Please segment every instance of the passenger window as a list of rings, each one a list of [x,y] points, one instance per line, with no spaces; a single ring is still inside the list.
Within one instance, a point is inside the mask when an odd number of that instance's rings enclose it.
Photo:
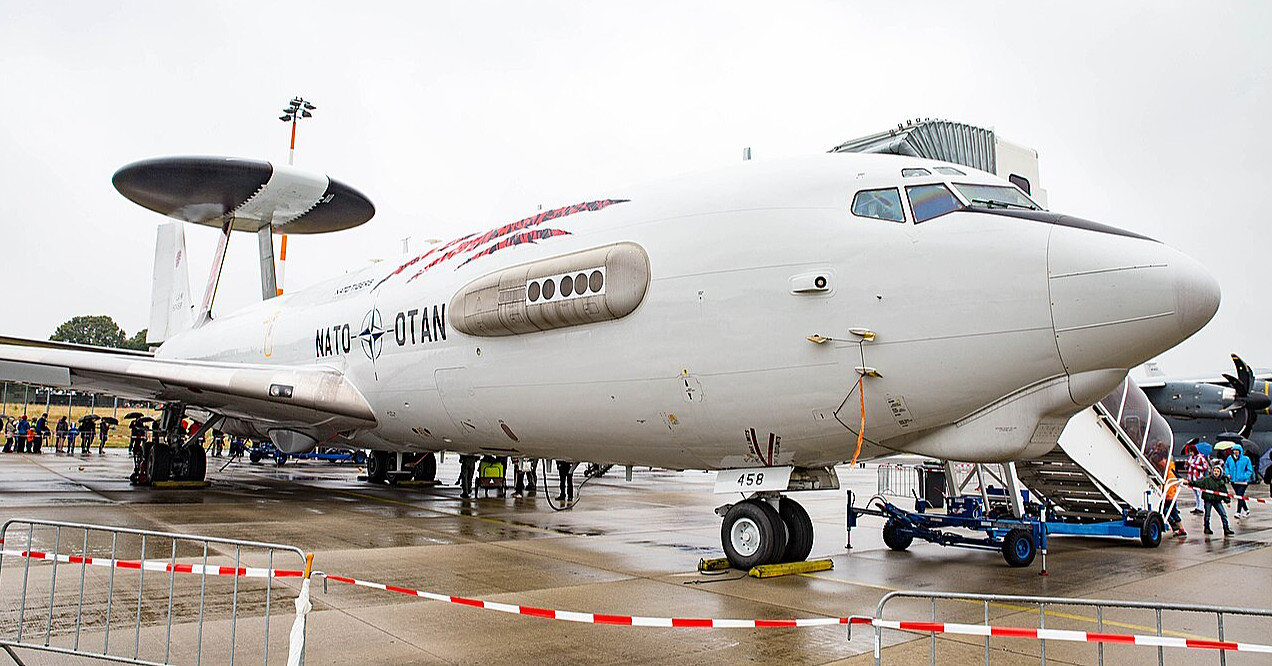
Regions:
[[[967,174],[955,168],[951,167],[935,167],[934,169],[937,173],[945,175],[958,175],[962,176]]]
[[[892,188],[886,189],[858,191],[853,200],[852,209],[852,214],[863,217],[898,222],[905,222],[899,191]]]
[[[902,171],[902,177],[914,177],[932,175],[926,168],[904,168]]]
[[[909,186],[906,189],[916,224],[920,223],[962,208],[961,204],[944,184]]]

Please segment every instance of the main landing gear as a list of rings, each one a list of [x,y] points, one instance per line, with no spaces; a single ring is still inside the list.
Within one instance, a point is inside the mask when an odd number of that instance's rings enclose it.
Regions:
[[[747,570],[759,565],[803,561],[810,555],[813,542],[813,525],[805,509],[794,500],[776,493],[758,493],[744,501],[717,509],[717,513],[723,516],[721,538],[726,557],[735,568]]]
[[[398,453],[386,451],[371,451],[367,457],[367,481],[374,484],[380,484],[402,480],[408,480],[427,483],[436,481],[437,462],[435,452],[417,453]]]
[[[159,421],[151,432],[150,441],[132,447],[135,465],[130,481],[133,485],[148,485],[155,482],[176,481],[204,481],[206,474],[206,453],[202,445],[202,437],[187,438],[180,425],[185,413],[184,404],[170,403],[164,405]]]

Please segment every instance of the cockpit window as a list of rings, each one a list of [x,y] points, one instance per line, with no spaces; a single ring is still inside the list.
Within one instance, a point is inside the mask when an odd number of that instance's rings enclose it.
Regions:
[[[966,175],[965,173],[955,168],[951,167],[945,167],[935,167],[934,169],[937,173],[945,175]]]
[[[899,191],[893,188],[888,189],[866,190],[858,192],[853,199],[852,213],[858,216],[896,222],[905,222]]]
[[[954,187],[968,200],[973,207],[986,208],[1011,208],[1035,210],[1042,209],[1017,188],[1012,186],[953,183]]]
[[[902,171],[902,177],[914,177],[932,175],[926,168],[904,168]]]
[[[933,184],[929,185],[919,185],[906,187],[907,194],[914,217],[916,223],[920,223],[962,208],[961,203],[956,199],[951,191],[943,184]]]

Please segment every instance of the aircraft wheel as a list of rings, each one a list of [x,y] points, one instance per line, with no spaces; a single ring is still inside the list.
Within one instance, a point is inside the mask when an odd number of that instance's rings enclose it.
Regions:
[[[785,550],[785,528],[777,511],[763,501],[746,500],[733,505],[725,515],[721,530],[722,544],[727,558],[736,569],[748,570],[755,566],[774,562]]]
[[[1032,535],[1028,529],[1014,529],[1009,531],[1004,540],[1002,548],[1004,557],[1008,564],[1013,567],[1024,567],[1031,564],[1036,554],[1036,550]]]
[[[913,535],[907,533],[903,534],[898,531],[898,524],[895,520],[889,519],[886,523],[882,531],[883,540],[888,547],[895,551],[906,551],[913,541]]]
[[[412,469],[412,478],[417,481],[434,481],[436,478],[436,471],[437,465],[436,456],[433,452],[429,452],[418,458]]]
[[[813,524],[805,509],[797,502],[783,495],[779,502],[778,512],[787,531],[787,543],[779,562],[797,562],[806,560],[811,551],[814,538]]]
[[[157,444],[151,447],[150,466],[150,471],[149,475],[152,483],[169,480],[172,472],[172,452],[169,446],[165,444]]]
[[[393,454],[386,451],[372,451],[367,460],[367,476],[370,483],[382,484],[387,480],[391,465]]]
[[[1160,545],[1164,531],[1164,525],[1162,517],[1159,513],[1154,511],[1149,513],[1141,526],[1140,540],[1142,545],[1149,548],[1154,548]]]
[[[187,473],[188,480],[199,481],[203,481],[206,476],[206,452],[199,444],[192,444],[187,445],[186,450],[188,458]]]

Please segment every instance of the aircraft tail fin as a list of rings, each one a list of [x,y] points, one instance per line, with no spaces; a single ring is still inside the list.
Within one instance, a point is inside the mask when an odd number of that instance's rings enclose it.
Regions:
[[[159,225],[156,243],[150,323],[147,335],[147,344],[158,344],[193,327],[194,321],[193,311],[194,305],[191,296],[187,255],[184,234],[183,223],[174,221]]]

